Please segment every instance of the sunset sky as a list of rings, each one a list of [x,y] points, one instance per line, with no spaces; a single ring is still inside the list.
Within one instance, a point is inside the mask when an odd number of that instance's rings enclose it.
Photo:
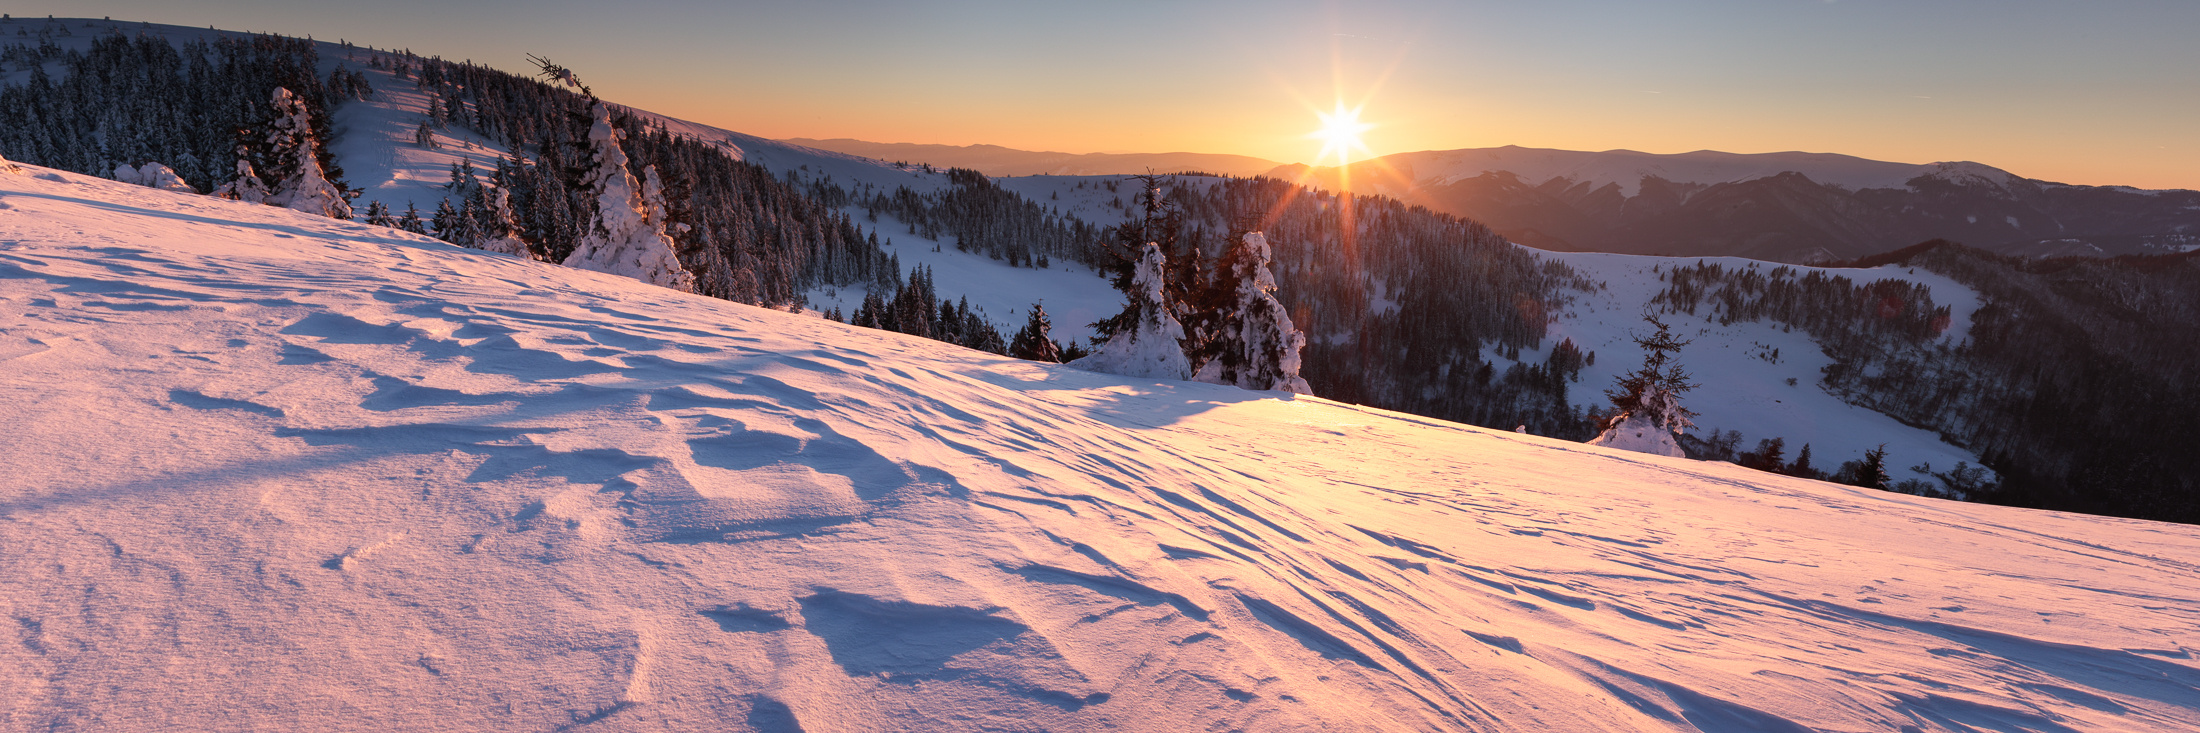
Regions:
[[[1311,163],[1324,142],[1309,136],[1339,100],[1362,109],[1372,154],[1513,144],[1576,150],[1834,152],[1905,163],[1972,159],[2031,177],[2075,183],[2200,189],[2200,2],[1907,1],[1226,3],[1222,2],[813,2],[755,6],[698,0],[317,2],[312,0],[31,0],[12,4],[17,16],[92,16],[339,38],[524,71],[528,52],[566,63],[612,101],[761,136],[1004,146],[1070,152],[1214,152]]]

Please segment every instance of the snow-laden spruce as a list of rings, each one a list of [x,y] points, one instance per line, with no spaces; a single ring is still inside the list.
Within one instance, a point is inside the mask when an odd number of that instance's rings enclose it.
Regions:
[[[1601,434],[1588,442],[1592,445],[1673,457],[1686,457],[1675,436],[1693,425],[1694,413],[1680,404],[1678,395],[1695,387],[1679,364],[1672,361],[1673,355],[1691,342],[1675,338],[1670,332],[1669,326],[1654,315],[1646,314],[1643,319],[1655,329],[1654,334],[1633,339],[1646,352],[1642,368],[1621,377],[1608,395],[1617,410]]]
[[[486,189],[483,195],[488,204],[483,217],[482,237],[473,244],[476,248],[519,257],[530,257],[528,245],[518,235],[521,229],[511,205],[508,190],[500,187]]]
[[[1278,390],[1311,395],[1312,390],[1300,375],[1302,350],[1306,340],[1275,295],[1276,284],[1271,268],[1272,254],[1263,232],[1248,232],[1229,255],[1228,267],[1236,285],[1234,310],[1222,317],[1220,333],[1216,334],[1216,355],[1201,366],[1194,380],[1252,390]]]
[[[147,162],[141,166],[133,167],[126,164],[118,165],[114,171],[114,177],[117,181],[159,189],[187,193],[198,194],[197,190],[184,181],[169,166],[156,162]]]
[[[612,125],[608,107],[600,102],[593,107],[594,121],[589,137],[593,154],[593,165],[583,182],[597,203],[597,211],[573,253],[562,262],[567,266],[625,276],[687,293],[695,291],[694,277],[679,264],[673,243],[666,231],[662,190],[653,166],[645,171],[646,182],[639,184],[627,169],[628,159],[620,143],[623,134]]]
[[[329,181],[317,155],[318,145],[312,130],[310,115],[304,101],[285,88],[278,87],[273,91],[271,102],[276,114],[266,140],[271,158],[280,166],[280,179],[266,199],[265,203],[307,213],[339,219],[351,218],[350,204],[342,191]]]
[[[1113,334],[1090,355],[1070,362],[1070,366],[1090,371],[1152,379],[1188,380],[1192,371],[1183,349],[1184,330],[1181,324],[1171,313],[1165,293],[1165,258],[1158,244],[1147,242],[1133,276],[1132,301],[1135,317],[1130,325]]]
[[[1009,347],[1008,355],[1016,358],[1058,364],[1061,360],[1061,350],[1051,337],[1052,323],[1042,304],[1036,303],[1031,306],[1026,324],[1015,336]]]
[[[271,192],[260,178],[251,162],[249,147],[240,143],[236,149],[236,159],[230,178],[217,186],[211,194],[216,197],[248,203],[265,203]]]

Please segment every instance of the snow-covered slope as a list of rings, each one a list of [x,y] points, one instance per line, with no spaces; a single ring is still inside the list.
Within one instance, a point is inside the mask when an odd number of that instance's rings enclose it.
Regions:
[[[1108,377],[676,293],[617,278],[454,248],[391,230],[28,168],[0,176],[0,558],[0,730],[801,730],[1520,730],[2188,730],[2200,714],[2200,531],[2192,527],[1941,502],[1471,428],[1300,397]]]
[[[1822,369],[1833,361],[1807,334],[1764,321],[1719,325],[1707,311],[1699,316],[1677,313],[1663,316],[1681,338],[1694,340],[1677,357],[1701,387],[1683,396],[1682,404],[1698,413],[1694,434],[1701,436],[1714,429],[1742,432],[1745,450],[1768,438],[1783,438],[1789,459],[1806,444],[1812,446],[1814,466],[1828,472],[1880,445],[1886,445],[1888,469],[1895,479],[1932,480],[1908,470],[1922,464],[1943,472],[1961,462],[1978,464],[1977,455],[1942,440],[1933,432],[1906,425],[1882,414],[1844,402],[1821,387]],[[1521,350],[1521,362],[1542,363],[1559,343],[1570,338],[1582,351],[1597,353],[1598,361],[1582,370],[1580,383],[1568,395],[1581,408],[1606,404],[1603,393],[1620,375],[1641,367],[1643,354],[1631,337],[1650,332],[1641,318],[1664,285],[1656,271],[1700,260],[1593,253],[1539,253],[1566,264],[1603,287],[1597,292],[1582,294],[1556,318],[1539,350]],[[1951,343],[1963,341],[1980,302],[1977,293],[1946,276],[1892,266],[1865,270],[1786,266],[1800,273],[1819,271],[1863,284],[1887,278],[1927,285],[1937,303],[1951,306],[1951,325],[1940,337]],[[1783,266],[1736,258],[1701,258],[1728,268],[1771,268]],[[1501,367],[1507,363],[1493,353],[1490,358]]]

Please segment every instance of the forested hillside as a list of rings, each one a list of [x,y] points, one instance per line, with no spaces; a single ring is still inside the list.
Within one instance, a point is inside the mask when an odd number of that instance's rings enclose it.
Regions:
[[[2186,427],[2200,402],[2200,262],[2192,255],[2098,259],[2024,260],[1945,242],[1932,242],[1852,264],[1863,266],[1898,264],[1942,273],[1977,291],[1983,299],[1964,340],[1934,339],[1948,325],[1947,308],[1934,305],[1929,293],[1884,281],[1864,286],[1814,273],[1799,277],[1786,267],[1764,272],[1709,264],[1670,268],[1661,302],[1683,312],[1704,314],[1724,322],[1765,320],[1808,331],[1834,360],[1822,382],[1850,401],[1940,433],[1978,453],[2000,476],[2000,487],[1974,499],[2028,506],[2186,522],[2200,521],[2200,494],[2195,494],[2200,455],[2190,449]]]

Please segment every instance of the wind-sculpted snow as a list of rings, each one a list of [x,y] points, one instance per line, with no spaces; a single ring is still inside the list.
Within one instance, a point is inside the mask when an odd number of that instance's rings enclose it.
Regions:
[[[32,169],[0,182],[0,571],[0,730],[412,731],[1399,730],[2188,730],[2200,714],[2200,532],[2190,527],[1949,503],[1466,427],[1308,398],[1111,377],[686,295],[614,277],[455,248],[385,229]]]

